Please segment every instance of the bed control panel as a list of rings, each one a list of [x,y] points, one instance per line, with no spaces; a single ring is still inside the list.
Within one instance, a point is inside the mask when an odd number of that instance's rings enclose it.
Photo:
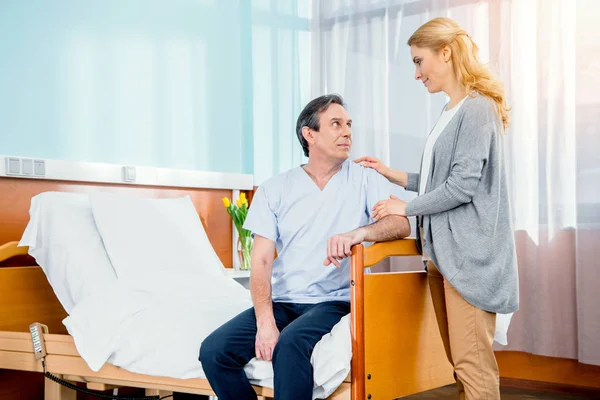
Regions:
[[[48,333],[48,329],[46,326],[36,322],[30,325],[29,327],[32,339],[34,351],[35,358],[38,360],[45,358],[47,354],[44,341],[43,334]]]

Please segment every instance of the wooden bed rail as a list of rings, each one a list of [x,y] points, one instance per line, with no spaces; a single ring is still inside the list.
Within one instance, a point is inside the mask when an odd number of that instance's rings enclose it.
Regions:
[[[49,327],[50,331],[57,334],[64,334],[68,332],[62,322],[67,315],[48,282],[44,273],[41,268],[35,265],[35,260],[29,258],[22,260],[29,266],[0,266],[0,327],[0,331],[21,332],[28,332],[30,323],[40,321]],[[27,256],[29,247],[18,247],[18,242],[14,241],[0,246],[0,263],[10,263],[11,259]]]
[[[409,238],[405,239],[383,242],[376,243],[371,246],[364,249],[364,253],[363,260],[364,260],[363,267],[365,268],[373,266],[384,259],[393,256],[420,256],[416,244],[416,239]]]
[[[14,257],[28,255],[28,247],[26,246],[22,247],[18,247],[18,242],[14,241],[13,242],[9,242],[0,246],[0,262],[6,261]]]
[[[352,376],[351,383],[351,400],[362,400],[366,398],[365,393],[364,339],[364,245],[356,245],[352,247],[352,253],[350,262],[351,266],[351,292],[351,332],[352,348],[351,371]]]
[[[452,366],[447,362],[443,345],[437,326],[425,271],[364,274],[364,268],[370,267],[387,257],[398,256],[419,256],[415,238],[376,243],[366,248],[362,245],[353,246],[351,260],[351,307],[352,371],[351,400],[378,399],[392,399],[453,383]]]
[[[364,309],[364,268],[372,266],[384,259],[391,256],[419,256],[415,239],[402,239],[385,242],[378,242],[365,249],[364,245],[360,244],[352,247],[352,253],[350,262],[351,266],[351,312],[352,360],[351,364],[352,378],[352,400],[366,399],[365,386],[366,379],[364,359],[365,355]]]

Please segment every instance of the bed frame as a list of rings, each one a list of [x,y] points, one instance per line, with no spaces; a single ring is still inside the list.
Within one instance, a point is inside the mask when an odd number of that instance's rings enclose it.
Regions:
[[[329,399],[343,400],[382,399],[393,399],[439,387],[453,382],[452,367],[447,361],[435,318],[425,272],[404,272],[364,274],[364,268],[369,267],[390,256],[418,256],[414,238],[394,241],[378,243],[366,248],[361,245],[353,246],[351,260],[351,324],[353,357],[350,375]],[[49,333],[44,335],[47,350],[46,365],[49,372],[71,382],[82,382],[91,390],[107,390],[117,387],[144,388],[147,395],[158,394],[163,396],[174,392],[214,395],[206,379],[191,379],[185,380],[136,374],[106,363],[98,372],[92,372],[77,352],[71,336],[67,334],[62,322],[66,313],[56,298],[42,270],[27,257],[27,248],[18,248],[15,240],[0,245],[0,378],[3,370],[42,372],[41,363],[35,359],[28,327],[33,321],[49,326]],[[215,225],[207,226],[206,221],[227,221],[229,227],[221,232],[218,240],[231,244],[231,226],[226,215],[211,218],[207,213],[226,213],[222,206],[198,209],[212,243]],[[46,400],[76,400],[76,393],[45,378],[44,395]],[[257,394],[265,398],[273,398],[273,389],[255,386]],[[13,201],[30,205],[31,190],[24,196],[12,196]],[[210,194],[210,204],[219,204],[223,189]],[[219,257],[231,259],[231,246],[224,252],[216,248]],[[18,184],[24,180],[13,180],[11,190],[18,190]],[[7,218],[0,213],[0,230]],[[0,177],[0,191],[4,179]],[[100,190],[111,190],[104,185]],[[38,192],[45,191],[43,184]],[[202,204],[207,203],[206,195]]]

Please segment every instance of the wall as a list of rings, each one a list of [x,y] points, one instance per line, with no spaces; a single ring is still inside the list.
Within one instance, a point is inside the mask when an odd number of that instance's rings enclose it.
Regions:
[[[274,152],[258,158],[254,146],[265,147],[269,137],[264,137],[279,121],[273,121],[273,101],[292,104],[293,92],[285,98],[272,98],[282,73],[274,77],[266,75],[261,71],[297,71],[298,67],[288,67],[298,56],[297,31],[308,31],[307,0],[264,1],[234,0],[86,0],[65,0],[54,2],[42,0],[24,0],[0,3],[0,154],[68,160],[114,163],[227,172],[254,173],[254,160],[272,160]],[[298,86],[293,79],[286,79],[291,82],[290,91],[298,91]],[[269,120],[268,131],[259,124]],[[262,47],[270,50],[269,54],[258,52]],[[256,140],[255,128],[262,128]],[[289,49],[287,54],[275,50]]]

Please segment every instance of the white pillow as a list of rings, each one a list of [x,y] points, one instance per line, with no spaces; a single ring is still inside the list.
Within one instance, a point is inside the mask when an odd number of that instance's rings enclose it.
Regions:
[[[30,220],[20,242],[19,246],[29,246],[29,253],[43,270],[58,299],[68,314],[76,304],[88,296],[114,283],[117,279],[95,224],[89,199],[86,194],[47,192],[31,198]]]
[[[192,272],[223,276],[224,268],[208,239],[197,212],[189,196],[170,199],[155,199],[139,198],[109,193],[92,193],[90,197],[95,221],[110,259],[119,279],[134,279],[146,273],[170,270],[181,272]]]

